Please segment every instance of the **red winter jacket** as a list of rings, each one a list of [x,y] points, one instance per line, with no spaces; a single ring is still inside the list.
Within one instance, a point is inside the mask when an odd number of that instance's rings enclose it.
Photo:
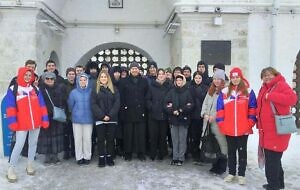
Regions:
[[[253,133],[252,128],[255,124],[256,120],[256,115],[255,111],[257,106],[255,93],[252,89],[248,88],[248,92],[249,92],[248,96],[242,94],[233,90],[230,96],[227,96],[228,90],[228,86],[220,92],[217,102],[217,110],[216,121],[222,134],[229,136],[237,136],[248,135]]]
[[[6,108],[7,114],[7,118],[8,124],[10,129],[14,131],[25,131],[30,130],[41,127],[47,128],[49,125],[47,110],[42,94],[43,93],[36,93],[35,89],[31,85],[33,79],[34,81],[34,72],[27,68],[23,67],[19,69],[17,80],[18,87],[16,96],[13,91],[14,86],[12,86],[8,89],[6,97],[7,109]],[[24,76],[27,71],[32,71],[32,80],[26,83],[24,80]]]
[[[257,110],[257,127],[259,130],[259,143],[263,148],[277,152],[282,152],[287,149],[291,134],[283,135],[278,135],[276,131],[274,115],[271,108],[270,101],[272,101],[279,115],[285,115],[290,113],[290,107],[296,104],[297,100],[297,96],[291,88],[286,82],[283,76],[279,74],[268,84],[264,83],[261,88],[258,95],[257,102],[258,103]],[[267,100],[265,97],[266,93],[269,93]]]

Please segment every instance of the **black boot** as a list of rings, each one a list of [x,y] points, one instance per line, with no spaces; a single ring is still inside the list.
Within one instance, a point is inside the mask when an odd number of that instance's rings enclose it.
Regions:
[[[218,161],[220,160],[217,160],[217,162],[213,163],[212,167],[209,171],[213,173],[216,173],[217,175],[218,171]]]
[[[52,154],[52,158],[51,159],[52,163],[56,164],[60,162],[60,158],[59,160],[58,155],[56,152],[56,154]]]
[[[115,164],[111,155],[107,155],[106,160],[107,165],[110,166],[114,166]]]
[[[51,158],[50,154],[46,154],[45,157],[44,163],[47,164],[51,163]]]
[[[142,153],[138,153],[138,159],[141,161],[145,161],[146,159],[145,155]]]
[[[99,159],[98,166],[101,167],[105,167],[105,157],[104,156],[100,156]]]
[[[268,190],[269,189],[273,189],[269,187],[268,184],[265,184],[261,186],[263,187],[263,188]],[[280,190],[285,188],[285,187],[282,183],[279,188]]]
[[[227,158],[226,157],[222,157],[218,159],[218,169],[216,173],[219,175],[221,175],[226,172],[227,164]]]
[[[125,153],[124,157],[125,161],[131,161],[132,159],[132,153]]]
[[[68,160],[70,157],[70,151],[64,151],[63,159],[66,160]]]

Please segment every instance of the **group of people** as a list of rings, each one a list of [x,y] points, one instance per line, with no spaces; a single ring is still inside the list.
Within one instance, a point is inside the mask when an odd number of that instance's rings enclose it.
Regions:
[[[217,140],[220,150],[217,160],[209,171],[216,174],[224,174],[228,168],[228,175],[224,178],[224,182],[233,182],[237,180],[240,185],[246,184],[247,148],[248,136],[253,133],[252,129],[255,123],[259,131],[260,146],[264,148],[266,163],[265,170],[267,182],[263,187],[269,190],[276,190],[284,187],[284,177],[281,161],[282,154],[287,149],[290,135],[277,135],[275,127],[275,123],[270,104],[271,101],[279,114],[287,114],[289,110],[297,101],[297,96],[287,83],[282,75],[272,67],[265,68],[261,72],[262,85],[257,98],[240,68],[236,67],[230,70],[228,79],[225,73],[225,66],[220,63],[214,65],[212,78],[208,74],[208,65],[202,61],[198,62],[196,71],[192,74],[192,69],[188,66],[163,69],[157,67],[156,62],[149,62],[146,76],[141,72],[140,65],[136,62],[132,62],[128,68],[114,67],[104,63],[99,68],[98,64],[91,62],[84,67],[78,66],[66,69],[66,79],[60,76],[56,68],[55,62],[51,60],[47,61],[45,72],[39,77],[34,73],[37,64],[33,60],[28,60],[12,81],[7,93],[7,115],[9,127],[16,132],[16,141],[10,159],[7,177],[10,182],[15,182],[17,178],[14,169],[25,142],[28,132],[28,162],[26,170],[28,175],[35,175],[33,164],[35,153],[45,154],[45,163],[59,163],[58,153],[64,151],[64,159],[68,159],[74,155],[78,165],[89,164],[96,146],[98,150],[98,167],[113,166],[115,155],[122,155],[126,161],[131,161],[135,154],[140,161],[146,160],[146,154],[152,160],[163,160],[168,154],[168,144],[172,149],[172,165],[181,166],[190,153],[194,161],[201,162],[199,146],[203,132],[208,126]],[[65,109],[67,117],[66,122],[56,121],[53,117],[54,106]]]

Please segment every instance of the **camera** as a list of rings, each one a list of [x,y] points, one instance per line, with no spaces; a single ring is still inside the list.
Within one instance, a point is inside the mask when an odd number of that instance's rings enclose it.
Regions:
[[[215,12],[219,13],[220,11],[221,13],[221,8],[220,7],[216,7],[215,10]]]

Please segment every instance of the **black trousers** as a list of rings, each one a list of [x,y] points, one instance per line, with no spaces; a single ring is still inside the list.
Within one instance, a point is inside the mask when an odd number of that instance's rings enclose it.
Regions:
[[[64,131],[63,129],[64,135],[64,151],[68,151],[72,153],[74,156],[75,152],[74,138],[73,134],[72,121],[70,120],[68,120],[66,124],[64,126]]]
[[[265,156],[265,175],[267,179],[268,185],[267,189],[270,190],[279,190],[280,188],[284,188],[284,172],[282,167],[281,160],[283,153],[284,152],[277,152],[265,149],[264,148]]]
[[[231,136],[226,136],[227,143],[228,149],[228,162],[229,174],[234,175],[236,175],[237,159],[236,154],[238,150],[238,176],[245,176],[245,174],[247,163],[247,147],[248,135],[242,135],[244,136],[239,136],[235,137]]]
[[[97,133],[96,126],[94,123],[92,133],[92,153],[91,151],[92,157],[94,155],[96,144],[97,146]]]
[[[130,154],[135,150],[136,153],[141,154],[145,154],[146,146],[146,138],[145,140],[146,134],[146,127],[145,122],[141,122],[143,121],[139,122],[125,122],[124,125],[124,151],[126,154]]]
[[[115,132],[117,125],[115,124],[101,124],[96,126],[97,134],[97,144],[99,155],[100,156],[110,155],[114,155],[114,144]]]
[[[167,155],[167,138],[168,122],[165,120],[160,121],[158,120],[149,119],[149,125],[148,130],[149,128],[150,146],[150,156],[153,160],[156,156],[158,150],[158,156],[162,158],[163,156]]]
[[[192,155],[193,159],[197,160],[198,159],[200,158],[200,150],[199,148],[200,140],[203,128],[203,119],[193,119],[190,126],[188,130],[188,148],[190,152]]]

